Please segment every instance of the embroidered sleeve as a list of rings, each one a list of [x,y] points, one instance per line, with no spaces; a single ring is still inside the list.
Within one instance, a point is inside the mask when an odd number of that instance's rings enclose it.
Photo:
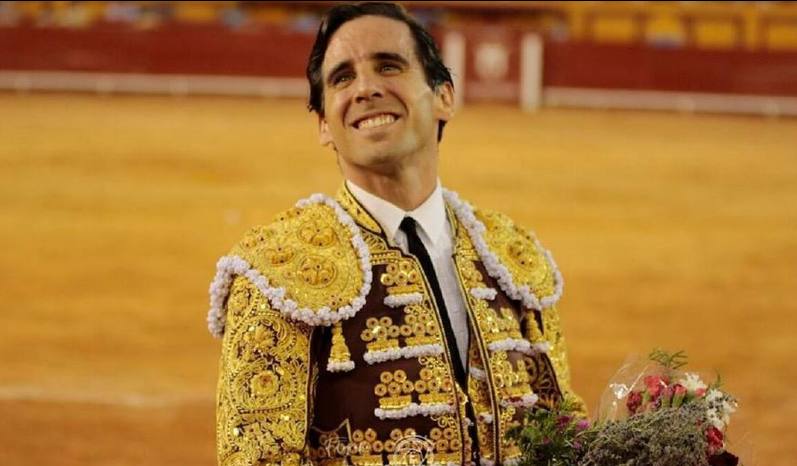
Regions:
[[[223,466],[256,465],[293,465],[308,464],[306,440],[312,399],[312,365],[310,347],[313,328],[301,322],[287,321],[281,313],[272,309],[263,295],[245,276],[234,278],[226,304],[226,324],[223,337],[217,395],[217,451],[219,464]]]

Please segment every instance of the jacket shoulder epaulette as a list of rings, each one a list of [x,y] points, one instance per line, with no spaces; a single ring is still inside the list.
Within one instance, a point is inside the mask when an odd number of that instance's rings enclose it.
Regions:
[[[526,288],[539,300],[539,307],[543,309],[553,305],[560,299],[562,284],[562,278],[550,252],[542,246],[532,231],[518,226],[507,216],[499,212],[485,209],[477,209],[474,214],[485,226],[484,238],[489,248],[497,255],[499,260],[508,269],[517,287]]]
[[[210,331],[218,336],[223,332],[224,318],[224,303],[234,276],[245,276],[267,297],[271,307],[280,311],[289,319],[302,321],[310,325],[329,325],[351,317],[361,308],[365,301],[364,297],[370,289],[371,275],[368,251],[354,222],[336,202],[327,196],[314,195],[278,215],[272,223],[250,229],[227,256],[222,257],[217,264],[217,273],[210,288],[211,308],[208,318]]]
[[[496,279],[503,290],[512,298],[520,300],[526,308],[543,310],[556,304],[562,295],[563,287],[563,279],[550,252],[543,247],[531,231],[519,227],[507,216],[498,212],[474,207],[469,203],[461,199],[455,192],[446,190],[444,194],[447,201],[452,207],[458,219],[462,223],[490,276]]]

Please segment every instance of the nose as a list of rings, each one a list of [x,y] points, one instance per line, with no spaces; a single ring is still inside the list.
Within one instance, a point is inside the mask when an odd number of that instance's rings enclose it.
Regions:
[[[380,98],[384,96],[384,92],[382,88],[379,76],[369,72],[364,73],[360,73],[356,80],[355,101],[357,103],[365,102],[376,98]]]

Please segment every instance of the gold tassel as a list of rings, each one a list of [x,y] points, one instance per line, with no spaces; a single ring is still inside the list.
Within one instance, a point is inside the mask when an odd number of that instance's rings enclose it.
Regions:
[[[531,314],[527,317],[526,322],[526,331],[529,336],[532,343],[538,343],[544,341],[544,338],[542,330],[539,327],[536,317],[536,311],[531,311]]]
[[[516,339],[523,339],[523,335],[521,333],[520,325],[515,317],[514,313],[511,309],[507,308],[501,308],[501,313],[502,317],[500,319],[503,323],[505,329],[508,334],[509,338]]]
[[[327,368],[331,372],[348,371],[354,368],[354,363],[351,359],[351,355],[343,335],[342,325],[339,321],[333,325],[332,332],[332,346]]]

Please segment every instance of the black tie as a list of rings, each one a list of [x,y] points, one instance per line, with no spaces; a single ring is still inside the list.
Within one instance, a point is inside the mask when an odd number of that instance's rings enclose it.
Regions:
[[[455,337],[446,308],[439,283],[434,270],[433,264],[427,251],[417,233],[416,226],[416,222],[410,217],[405,217],[400,224],[400,230],[406,234],[409,252],[419,260],[430,286],[436,302],[443,325],[445,336],[449,346],[456,377],[462,388],[466,391],[465,371],[459,353]]]
[[[406,234],[408,247],[408,251],[418,259],[421,265],[435,299],[442,322],[446,339],[449,347],[456,378],[463,391],[468,393],[465,369],[459,352],[455,337],[446,308],[441,289],[434,270],[433,264],[428,253],[416,231],[416,222],[410,217],[405,217],[400,224],[400,230]],[[466,408],[466,413],[472,422],[469,431],[473,444],[474,459],[478,462],[478,448],[475,424],[475,416],[470,402]]]

